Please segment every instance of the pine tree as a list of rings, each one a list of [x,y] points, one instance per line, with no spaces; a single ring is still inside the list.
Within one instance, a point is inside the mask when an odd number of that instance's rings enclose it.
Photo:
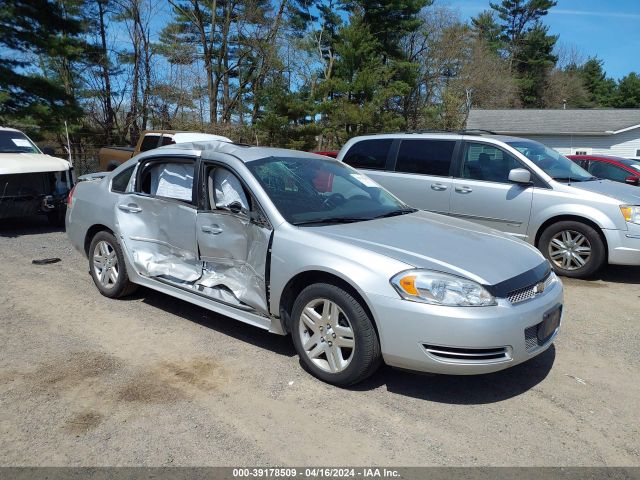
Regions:
[[[606,77],[606,74],[603,69],[603,62],[595,57],[587,60],[579,69],[579,74],[588,93],[591,106],[596,107],[613,107],[616,95],[616,84],[614,80]]]
[[[66,61],[78,53],[79,37],[82,32],[82,23],[76,18],[68,15],[62,2],[51,0],[5,0],[0,6],[0,121],[7,123],[18,123],[23,122],[49,126],[60,125],[65,119],[72,120],[80,117],[82,112],[73,95],[73,89],[60,78],[50,78],[38,73],[30,60],[39,57],[45,59],[61,58]]]

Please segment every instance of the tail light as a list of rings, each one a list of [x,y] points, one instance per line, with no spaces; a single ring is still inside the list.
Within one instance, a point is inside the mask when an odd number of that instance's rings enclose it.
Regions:
[[[77,185],[74,185],[71,189],[68,194],[67,201],[67,206],[69,209],[72,205],[72,201],[74,192]]]

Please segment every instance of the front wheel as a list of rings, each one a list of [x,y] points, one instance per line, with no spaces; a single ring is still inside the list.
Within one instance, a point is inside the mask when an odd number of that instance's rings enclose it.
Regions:
[[[90,272],[96,286],[102,295],[111,298],[119,298],[127,295],[131,293],[136,289],[136,285],[130,282],[127,274],[126,267],[122,250],[114,235],[106,231],[100,231],[93,238],[89,250],[89,260]]]
[[[605,245],[598,232],[592,227],[583,223],[574,221],[562,221],[551,225],[545,229],[540,238],[538,246],[543,255],[549,260],[557,274],[575,278],[587,278],[596,273],[603,265],[606,259]]]
[[[328,383],[340,386],[347,386],[363,380],[375,372],[381,362],[381,354],[379,341],[371,319],[359,301],[348,292],[334,285],[320,283],[311,285],[303,290],[294,303],[292,314],[292,334],[295,347],[304,366],[316,377]]]

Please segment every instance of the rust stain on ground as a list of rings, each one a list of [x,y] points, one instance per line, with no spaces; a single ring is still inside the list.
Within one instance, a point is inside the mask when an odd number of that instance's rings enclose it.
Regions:
[[[119,391],[117,395],[118,400],[128,402],[151,403],[173,403],[190,398],[198,392],[209,392],[217,389],[225,382],[225,374],[221,367],[211,359],[199,357],[181,362],[176,361],[159,363],[139,372],[125,385]]]
[[[42,388],[48,389],[55,388],[57,392],[61,389],[75,386],[86,380],[111,374],[123,367],[117,358],[101,352],[82,351],[80,352],[73,352],[63,358],[41,366],[34,372],[25,374],[24,377]]]
[[[67,420],[63,428],[64,431],[70,434],[78,436],[86,433],[91,430],[95,429],[102,421],[103,415],[98,412],[92,410],[88,410],[75,415]]]

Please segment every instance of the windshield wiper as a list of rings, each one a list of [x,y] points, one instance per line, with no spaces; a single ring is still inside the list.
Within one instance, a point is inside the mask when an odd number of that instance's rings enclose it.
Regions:
[[[334,217],[336,218],[331,218],[317,219],[305,221],[297,222],[293,223],[293,225],[298,226],[302,226],[318,224],[336,224],[353,223],[363,221],[371,220],[371,217]]]
[[[586,179],[582,179],[570,177],[566,176],[568,177],[552,177],[554,180],[562,182],[565,181],[568,183],[576,182],[577,183],[581,182],[586,181]]]
[[[400,209],[389,212],[374,217],[372,217],[376,219],[380,218],[384,218],[403,215],[416,212],[418,210],[414,208],[402,208],[404,209]]]
[[[0,150],[0,153],[33,153],[25,150],[8,150],[2,149],[4,150]]]

